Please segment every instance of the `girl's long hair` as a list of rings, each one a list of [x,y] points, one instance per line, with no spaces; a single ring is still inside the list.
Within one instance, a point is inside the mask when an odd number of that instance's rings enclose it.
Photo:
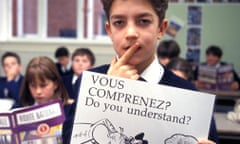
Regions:
[[[27,66],[23,82],[21,87],[20,94],[20,101],[23,107],[24,106],[34,105],[34,100],[32,96],[29,88],[29,84],[32,83],[36,82],[37,78],[38,79],[43,82],[47,79],[48,80],[50,80],[57,84],[57,89],[56,89],[54,94],[53,99],[61,99],[63,102],[63,104],[66,104],[68,99],[68,94],[63,83],[59,73],[57,70],[55,63],[49,58],[45,56],[39,56],[41,57],[36,57],[31,60]]]

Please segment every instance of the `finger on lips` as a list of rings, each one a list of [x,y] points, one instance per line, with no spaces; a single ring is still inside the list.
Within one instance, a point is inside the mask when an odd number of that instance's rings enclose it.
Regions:
[[[118,61],[119,63],[124,64],[128,63],[129,59],[131,58],[138,48],[139,47],[139,43],[135,42],[137,43],[135,43],[129,48],[127,50],[121,57]]]

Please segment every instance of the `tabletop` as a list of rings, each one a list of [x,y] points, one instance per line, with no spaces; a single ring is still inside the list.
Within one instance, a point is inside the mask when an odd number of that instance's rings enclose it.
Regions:
[[[240,137],[240,123],[232,121],[227,119],[227,113],[214,113],[214,117],[216,122],[216,125],[218,133],[227,134],[239,135]]]

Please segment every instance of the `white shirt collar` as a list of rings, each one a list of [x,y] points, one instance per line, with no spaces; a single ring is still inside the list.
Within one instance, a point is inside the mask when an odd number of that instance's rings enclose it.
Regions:
[[[156,83],[156,84],[159,83],[159,82],[162,78],[164,73],[164,69],[162,65],[160,64],[159,63],[158,58],[157,60],[157,56],[152,63],[142,72],[140,76],[146,80],[147,82]]]
[[[72,84],[74,85],[78,77],[76,74],[74,74],[72,80]]]
[[[61,65],[61,69],[64,73],[65,72],[71,69],[72,65],[72,63],[70,61],[66,67],[62,66]]]
[[[20,78],[20,74],[13,80],[16,82],[18,82]]]
[[[218,62],[215,67],[218,68],[221,66],[220,62]]]

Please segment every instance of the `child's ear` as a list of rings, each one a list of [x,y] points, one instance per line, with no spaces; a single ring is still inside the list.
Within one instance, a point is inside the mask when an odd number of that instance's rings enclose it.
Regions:
[[[112,34],[109,22],[106,22],[105,24],[105,28],[108,35],[112,40]]]
[[[164,35],[167,29],[168,25],[168,20],[167,19],[163,19],[163,20],[160,26],[159,30],[158,39],[161,39]]]

